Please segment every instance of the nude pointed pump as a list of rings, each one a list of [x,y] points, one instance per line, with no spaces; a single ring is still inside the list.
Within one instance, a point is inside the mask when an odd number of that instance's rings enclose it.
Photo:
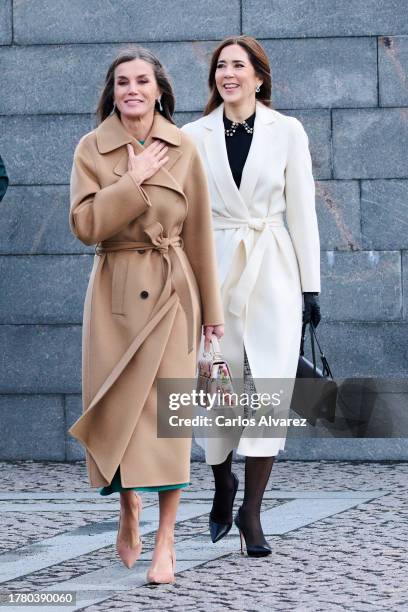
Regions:
[[[126,567],[130,569],[136,562],[140,556],[142,548],[142,540],[139,535],[139,542],[133,547],[128,544],[119,538],[120,530],[121,516],[120,514],[119,520],[117,537],[116,542],[116,550],[119,556]],[[137,504],[138,509],[137,516],[137,520],[139,523],[142,507],[142,502],[140,496],[136,494]]]
[[[172,570],[168,572],[158,572],[151,568],[150,567],[147,573],[147,582],[150,584],[173,584],[175,581],[175,571],[176,561],[175,552],[172,548],[171,552]]]

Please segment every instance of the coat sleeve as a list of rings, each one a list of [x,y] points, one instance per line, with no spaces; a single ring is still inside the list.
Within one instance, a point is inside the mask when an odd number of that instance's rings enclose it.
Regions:
[[[286,217],[288,228],[297,258],[300,274],[302,292],[320,292],[320,244],[315,202],[315,186],[312,171],[312,162],[310,154],[308,137],[300,121],[291,117],[291,133],[285,176]]]
[[[118,233],[132,221],[147,210],[151,204],[145,191],[139,186],[130,173],[126,173],[116,182],[102,189],[98,180],[95,162],[95,155],[85,140],[81,140],[75,151],[70,184],[70,226],[73,233],[85,244],[92,245],[108,239]]]
[[[1,202],[7,190],[8,184],[9,182],[5,167],[2,159],[0,155],[0,202]]]
[[[200,293],[203,316],[203,325],[219,325],[224,324],[224,320],[216,258],[214,237],[212,223],[212,214],[208,187],[204,169],[195,145],[184,190],[188,203],[188,209],[187,216],[184,222],[181,235],[183,239],[185,251],[196,278]]]

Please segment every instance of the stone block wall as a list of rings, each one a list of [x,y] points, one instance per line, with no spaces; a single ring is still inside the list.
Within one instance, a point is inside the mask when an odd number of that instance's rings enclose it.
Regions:
[[[140,43],[156,52],[166,66],[175,85],[178,125],[199,116],[206,101],[208,59],[215,44],[225,36],[243,33],[258,37],[268,53],[272,69],[274,108],[301,120],[309,136],[314,167],[322,251],[322,310],[324,318],[318,332],[336,376],[407,376],[408,366],[408,26],[405,0],[341,0],[304,2],[300,0],[150,0],[1,0],[0,5],[0,150],[10,175],[10,187],[0,207],[0,344],[2,357],[0,375],[0,459],[39,459],[72,460],[83,456],[79,446],[65,431],[80,413],[80,366],[82,306],[93,253],[70,234],[68,223],[69,196],[68,185],[74,147],[82,135],[94,127],[94,109],[107,67],[116,52],[128,43]],[[321,444],[297,440],[290,442],[287,458],[408,458],[406,441],[353,441]]]

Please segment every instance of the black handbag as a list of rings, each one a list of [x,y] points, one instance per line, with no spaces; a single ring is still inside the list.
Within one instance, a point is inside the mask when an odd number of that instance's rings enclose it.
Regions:
[[[332,423],[335,421],[336,406],[338,389],[337,384],[334,380],[330,367],[317,339],[315,327],[312,323],[309,324],[312,358],[312,362],[304,356],[304,349],[307,323],[303,323],[299,359],[291,405],[291,409],[304,418],[314,427],[317,419],[324,419]],[[322,369],[317,367],[315,341],[319,350],[322,365]]]

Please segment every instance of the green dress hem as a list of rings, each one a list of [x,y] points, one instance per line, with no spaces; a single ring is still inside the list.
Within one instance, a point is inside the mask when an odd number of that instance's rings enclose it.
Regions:
[[[149,492],[157,492],[182,488],[189,486],[191,484],[190,482],[175,484],[156,486],[125,487],[123,487],[121,483],[120,472],[120,468],[119,466],[110,484],[99,489],[99,495],[106,496],[116,492],[121,492],[131,490]]]

